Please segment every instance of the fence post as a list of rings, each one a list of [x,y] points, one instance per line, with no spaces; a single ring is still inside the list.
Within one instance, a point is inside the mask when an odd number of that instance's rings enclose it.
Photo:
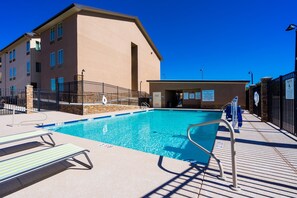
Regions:
[[[31,85],[26,85],[26,92],[25,90],[26,97],[25,95],[26,100],[26,104],[25,106],[27,115],[28,114],[32,112],[32,111],[29,110],[33,110],[33,86]]]
[[[71,86],[70,88],[70,82],[68,82],[68,99],[69,105],[71,103],[71,99],[70,90]]]
[[[269,110],[268,106],[269,102],[268,95],[268,83],[273,79],[270,77],[263,77],[265,78],[261,78],[261,100],[260,98],[261,106],[261,121],[267,122],[268,120],[269,113],[268,110]]]
[[[59,110],[59,84],[60,83],[56,82],[56,108],[58,112]]]
[[[40,93],[40,88],[38,88],[37,91],[37,95],[38,99],[37,104],[38,102],[38,111],[40,111],[41,101],[40,102],[41,98]]]
[[[102,84],[102,92],[104,95],[104,81]]]
[[[249,86],[249,113],[252,114],[254,113],[253,105],[254,106],[253,104],[254,102],[253,94],[254,96],[253,91],[254,87],[255,89],[255,85],[253,84]]]
[[[283,127],[283,76],[280,76],[279,79],[279,83],[280,91],[279,89],[280,94],[279,107],[280,105],[279,111],[280,109],[279,116],[280,114],[279,121],[280,121],[279,126],[281,130]]]
[[[297,79],[297,74],[295,70],[294,75],[294,133],[297,137],[297,81],[296,83]]]
[[[119,104],[119,86],[117,86],[117,104]]]

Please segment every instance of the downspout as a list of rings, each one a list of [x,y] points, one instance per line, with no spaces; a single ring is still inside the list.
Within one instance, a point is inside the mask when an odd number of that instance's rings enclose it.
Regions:
[[[6,60],[7,60],[6,56],[8,53],[9,52],[5,52],[4,55],[4,60],[5,58],[4,64],[5,62],[4,69],[4,73],[5,79],[4,84],[5,84],[4,88],[5,98],[7,95],[6,96],[7,89],[7,81],[6,83],[7,79],[7,76],[6,71],[7,65]]]

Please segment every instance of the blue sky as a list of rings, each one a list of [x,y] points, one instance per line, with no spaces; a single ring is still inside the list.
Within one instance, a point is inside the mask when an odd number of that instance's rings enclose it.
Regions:
[[[204,80],[250,80],[249,70],[254,73],[254,82],[258,82],[260,78],[268,76],[275,77],[294,71],[295,39],[295,31],[287,32],[285,30],[289,24],[293,23],[297,24],[297,0],[291,0],[163,0],[78,0],[74,2],[69,0],[37,0],[15,1],[1,1],[1,12],[2,18],[0,30],[0,49],[4,47],[24,33],[30,31],[72,3],[77,3],[135,16],[139,18],[163,57],[161,64],[161,79],[185,79],[202,80],[202,67]]]

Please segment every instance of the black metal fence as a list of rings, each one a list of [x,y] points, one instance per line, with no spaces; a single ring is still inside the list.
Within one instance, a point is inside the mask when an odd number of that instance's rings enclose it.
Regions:
[[[102,104],[103,95],[105,96],[108,104],[134,105],[139,105],[139,101],[143,101],[141,99],[147,98],[150,96],[145,92],[132,90],[112,85],[105,83],[89,81],[72,81],[74,82],[56,83],[56,91],[36,89],[34,91],[34,108],[40,109],[55,110],[59,110],[59,104],[74,104],[78,105],[91,104]]]
[[[15,111],[15,113],[25,113],[25,108],[26,100],[25,89],[19,89],[15,90],[7,89],[8,90],[3,90],[2,95],[5,95],[0,97],[0,115],[6,115],[13,114],[13,111]]]
[[[296,109],[297,99],[296,95],[297,91],[296,80],[296,74],[297,73],[293,72],[288,74],[272,80],[269,84],[269,112],[269,121],[278,126],[282,129],[284,129],[297,136],[296,126],[297,128],[296,121],[297,112]]]

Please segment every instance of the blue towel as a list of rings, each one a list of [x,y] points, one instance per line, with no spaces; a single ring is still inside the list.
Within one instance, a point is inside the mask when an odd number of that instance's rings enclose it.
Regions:
[[[238,127],[242,127],[242,113],[241,108],[239,105],[237,108],[237,115],[238,123]]]
[[[231,121],[232,120],[231,109],[231,105],[227,105],[227,106],[225,110],[226,116],[226,120]]]
[[[242,127],[242,113],[241,108],[239,105],[237,108],[237,115],[238,123],[238,127]],[[226,120],[231,121],[232,121],[231,106],[232,105],[228,105],[225,110],[226,116]]]

